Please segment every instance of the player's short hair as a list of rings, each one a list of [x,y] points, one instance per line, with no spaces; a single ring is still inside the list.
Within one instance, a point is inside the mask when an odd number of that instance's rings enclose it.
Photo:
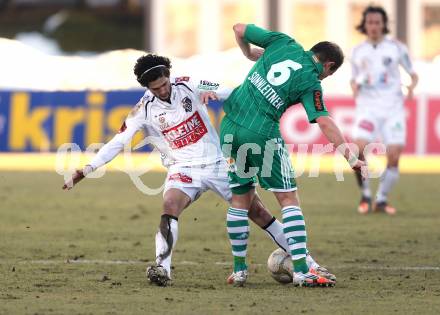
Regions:
[[[382,29],[383,34],[388,34],[390,31],[388,27],[388,16],[386,12],[382,7],[378,6],[367,6],[369,7],[365,8],[362,14],[362,19],[359,25],[356,26],[356,30],[363,34],[366,34],[365,24],[366,22],[366,18],[369,13],[377,13],[381,14],[383,20],[384,26],[383,31]]]
[[[323,41],[314,45],[310,50],[314,53],[321,63],[328,62],[334,62],[330,70],[334,72],[341,66],[344,60],[344,55],[342,49],[336,44],[332,42],[327,41]]]
[[[171,63],[169,59],[165,57],[152,54],[147,54],[137,59],[136,63],[133,70],[138,82],[144,87],[148,88],[149,83],[156,80],[161,77],[165,76],[165,77],[169,78],[170,76]]]

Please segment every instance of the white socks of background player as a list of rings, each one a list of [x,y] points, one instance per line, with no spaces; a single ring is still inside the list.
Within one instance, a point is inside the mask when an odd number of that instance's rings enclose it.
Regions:
[[[175,246],[178,238],[178,223],[177,218],[170,216],[166,215],[162,215],[159,230],[156,234],[155,240],[156,246],[156,264],[160,265],[166,269],[171,280],[171,264],[172,250]]]
[[[390,167],[385,170],[385,171],[380,180],[379,188],[376,197],[376,202],[378,203],[387,201],[387,197],[389,193],[392,189],[398,180],[399,176],[399,172],[397,167]]]
[[[361,188],[363,198],[364,197],[371,198],[370,182],[368,177],[364,179],[362,179],[362,183]]]

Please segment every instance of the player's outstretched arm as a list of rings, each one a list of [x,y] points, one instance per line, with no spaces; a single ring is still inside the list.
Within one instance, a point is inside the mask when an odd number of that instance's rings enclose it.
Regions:
[[[315,119],[321,130],[328,140],[336,146],[347,160],[349,164],[355,171],[360,173],[364,178],[368,176],[367,171],[367,166],[365,162],[358,159],[357,155],[353,153],[347,144],[345,139],[340,130],[331,117],[327,116],[321,116]]]
[[[238,44],[243,53],[249,60],[254,61],[258,60],[263,54],[264,53],[264,49],[258,48],[251,48],[250,44],[246,41],[245,41],[244,37],[247,25],[247,24],[238,23],[233,26],[233,28],[234,32],[237,44]]]
[[[90,162],[81,170],[76,170],[72,177],[65,181],[64,185],[62,187],[63,190],[70,190],[90,173],[94,171],[103,165],[109,162],[115,158],[124,148],[125,144],[129,143],[139,128],[134,124],[130,123],[132,122],[127,120],[126,121],[118,134],[117,134],[107,143],[102,147]]]

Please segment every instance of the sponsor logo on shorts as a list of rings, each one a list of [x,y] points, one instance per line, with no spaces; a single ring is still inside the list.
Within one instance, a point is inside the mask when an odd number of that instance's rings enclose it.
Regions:
[[[235,159],[231,157],[230,157],[226,159],[228,166],[229,172],[233,173],[236,172],[237,168],[235,163]]]
[[[363,120],[359,122],[359,127],[362,129],[366,130],[370,132],[373,132],[374,128],[374,124],[372,122],[365,120]]]
[[[208,132],[207,128],[204,123],[199,113],[195,112],[194,114],[184,121],[177,125],[171,128],[162,131],[163,135],[170,145],[172,149],[178,149],[197,142]]]
[[[192,183],[192,178],[190,176],[180,173],[176,173],[169,176],[169,180],[179,181],[185,183]]]
[[[313,93],[314,100],[314,104],[316,111],[324,111],[324,108],[322,98],[322,92],[319,90],[315,90]]]

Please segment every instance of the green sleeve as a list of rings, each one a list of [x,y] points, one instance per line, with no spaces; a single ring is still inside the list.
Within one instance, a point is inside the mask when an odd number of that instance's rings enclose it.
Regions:
[[[308,119],[310,123],[316,123],[316,118],[323,116],[330,116],[323,101],[322,93],[322,89],[320,85],[318,86],[315,85],[315,87],[308,90],[301,96],[301,102],[307,113]]]
[[[259,27],[253,24],[247,24],[244,36],[245,41],[260,47],[265,48],[271,44],[275,42],[282,41],[290,41],[295,42],[292,38],[283,33],[270,31]]]

